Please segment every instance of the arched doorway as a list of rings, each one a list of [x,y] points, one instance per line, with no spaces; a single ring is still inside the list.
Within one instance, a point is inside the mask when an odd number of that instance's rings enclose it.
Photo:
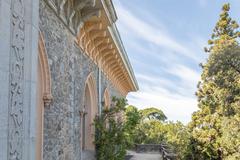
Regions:
[[[82,143],[83,150],[93,150],[95,149],[94,140],[95,130],[93,125],[94,119],[96,115],[98,110],[97,103],[97,90],[96,83],[94,79],[92,74],[90,74],[87,79],[86,82],[85,87],[84,106],[85,110],[87,114],[85,116],[83,120],[83,136]]]
[[[38,59],[37,78],[37,106],[36,110],[37,115],[36,128],[36,159],[38,160],[42,160],[43,154],[43,129],[44,111],[44,106],[49,105],[52,100],[51,87],[51,81],[50,72],[49,68],[48,61],[45,48],[44,41],[43,37],[41,33],[39,33],[38,52]]]

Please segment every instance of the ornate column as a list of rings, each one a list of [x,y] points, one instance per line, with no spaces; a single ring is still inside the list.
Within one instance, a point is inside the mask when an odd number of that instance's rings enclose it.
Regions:
[[[11,5],[12,8],[11,13],[11,28],[12,32],[11,37],[10,60],[10,64],[9,91],[9,113],[8,122],[9,126],[8,133],[8,160],[19,160],[23,159],[23,147],[24,133],[23,123],[24,102],[23,104],[24,98],[24,67],[25,45],[25,18],[24,1],[16,0],[12,0]]]
[[[1,40],[0,49],[0,88],[1,86],[0,95],[0,149],[1,147],[0,154],[1,160],[30,160],[35,159],[35,146],[36,98],[36,83],[37,61],[38,47],[37,49],[38,35],[38,8],[39,0],[1,0],[0,5],[0,42]]]

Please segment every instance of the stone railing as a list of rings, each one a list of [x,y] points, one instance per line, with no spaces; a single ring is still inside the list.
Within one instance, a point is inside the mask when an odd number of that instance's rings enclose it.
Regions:
[[[136,152],[140,153],[145,152],[156,153],[160,153],[162,156],[163,160],[176,160],[177,158],[177,153],[176,155],[173,151],[168,145],[164,144],[136,144],[135,146]]]
[[[165,144],[161,144],[160,151],[160,152],[162,156],[163,160],[176,160],[177,158],[177,154],[175,154],[171,148],[167,145]]]
[[[135,147],[137,153],[146,152],[158,152],[159,153],[160,152],[161,144],[137,144],[135,145],[136,149]]]

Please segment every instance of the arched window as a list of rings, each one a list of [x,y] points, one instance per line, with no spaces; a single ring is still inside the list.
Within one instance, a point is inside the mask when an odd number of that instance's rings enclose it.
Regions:
[[[97,89],[95,80],[92,74],[92,72],[88,77],[86,81],[85,87],[84,106],[86,113],[86,114],[83,119],[83,128],[82,143],[83,150],[93,150],[95,149],[94,144],[94,138],[95,130],[93,125],[94,119],[98,111],[97,102]]]
[[[37,122],[36,131],[37,135],[36,140],[36,159],[38,160],[42,160],[43,148],[43,130],[44,110],[44,106],[49,105],[52,100],[51,87],[51,80],[50,73],[47,56],[45,48],[44,41],[42,34],[40,32],[39,36],[38,47],[38,59],[37,78]]]

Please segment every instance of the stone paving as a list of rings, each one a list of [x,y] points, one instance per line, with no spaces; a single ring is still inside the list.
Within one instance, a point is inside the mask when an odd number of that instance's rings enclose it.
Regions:
[[[125,160],[162,160],[161,155],[158,153],[137,153],[133,151],[128,151],[127,155]]]

